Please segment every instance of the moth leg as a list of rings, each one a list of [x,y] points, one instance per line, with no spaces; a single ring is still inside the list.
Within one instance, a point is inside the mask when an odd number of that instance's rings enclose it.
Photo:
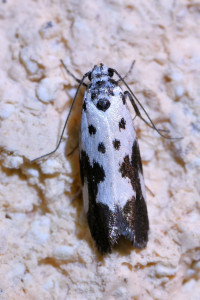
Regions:
[[[123,94],[127,94],[134,108],[137,113],[138,116],[149,126],[158,132],[158,134],[167,139],[172,139],[174,140],[183,139],[183,137],[172,138],[164,135],[158,130],[152,121],[145,109],[137,98],[132,91],[126,82],[123,78],[115,69],[111,68],[109,68],[109,69],[110,72],[114,72],[120,79],[124,84],[128,90]],[[150,124],[142,117],[135,103],[135,101],[137,102],[146,115],[148,119],[150,122]]]
[[[81,194],[82,192],[82,188],[79,188],[77,192],[75,193],[71,199],[71,203],[75,201]]]
[[[62,140],[63,135],[70,116],[75,102],[80,89],[83,84],[84,86],[84,81],[86,77],[88,77],[91,73],[91,71],[85,73],[80,81],[80,82],[77,89],[73,100],[67,116],[59,139],[57,145],[54,149],[54,150],[50,152],[36,158],[32,160],[31,159],[31,164],[32,163],[39,159],[43,158],[52,154],[56,152],[60,145]],[[65,68],[65,66],[61,59],[61,62],[64,66]]]
[[[132,96],[129,92],[130,91],[125,91],[124,93],[125,99],[126,99],[128,95],[128,97],[135,111],[136,115],[137,116],[141,119],[151,128],[155,130],[162,136],[166,138],[169,138],[164,136],[159,132],[161,131],[168,132],[168,130],[161,129],[155,128],[157,127],[153,124],[152,120],[150,125],[142,116],[135,102],[133,97]],[[134,118],[135,120],[135,117]]]
[[[155,194],[150,190],[146,184],[145,183],[145,187],[154,198],[155,196]]]
[[[72,155],[78,147],[79,144],[77,144],[68,154],[67,152],[67,157]]]
[[[169,130],[165,129],[159,129],[158,127],[158,131],[167,132],[169,132]],[[134,121],[136,119],[137,115],[135,115],[132,120]],[[152,128],[152,127],[151,126],[151,128]]]

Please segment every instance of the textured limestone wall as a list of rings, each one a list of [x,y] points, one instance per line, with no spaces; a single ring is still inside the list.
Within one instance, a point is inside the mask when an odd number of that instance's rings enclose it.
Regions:
[[[0,179],[0,299],[143,299],[199,299],[200,291],[200,202],[199,198],[200,144],[200,29],[200,1],[182,0],[178,1],[88,0],[77,1],[51,0],[1,0],[0,5],[0,145],[1,152]],[[56,154],[31,164],[29,160],[53,150],[57,142],[77,86],[76,82],[65,72],[60,63],[61,57],[72,72],[79,78],[96,64],[101,62],[116,69],[122,74],[126,73],[132,61],[136,60],[134,68],[127,81],[148,112],[157,127],[169,130],[172,137],[183,136],[182,140],[165,140],[136,117],[135,124],[139,140],[146,184],[153,194],[147,190],[147,201],[150,223],[149,241],[147,247],[141,251],[133,249],[128,242],[122,241],[112,254],[102,257],[98,252],[90,235],[83,207],[81,195],[75,196],[80,187],[78,156],[78,151],[69,157],[65,155],[77,145],[81,111],[82,90],[72,114],[62,143]]]

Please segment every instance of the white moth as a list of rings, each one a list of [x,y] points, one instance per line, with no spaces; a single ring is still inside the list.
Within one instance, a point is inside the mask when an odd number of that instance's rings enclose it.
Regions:
[[[86,89],[83,101],[79,147],[80,151],[80,169],[83,191],[84,206],[86,211],[89,226],[91,234],[96,243],[97,247],[102,254],[110,252],[114,246],[118,243],[120,236],[130,240],[134,247],[138,248],[142,248],[146,246],[148,239],[149,222],[145,198],[145,188],[140,153],[132,118],[129,111],[126,101],[128,95],[137,115],[146,123],[164,137],[157,129],[140,103],[121,76],[115,69],[109,68],[101,64],[98,66],[94,66],[93,70],[86,73],[81,80],[77,79],[66,67],[62,61],[61,61],[67,72],[76,79],[79,83],[73,102],[63,128],[58,145],[53,151],[33,160],[33,161],[51,154],[58,149],[72,109],[81,86],[84,85]],[[136,104],[136,102],[140,105],[150,121],[151,125],[142,117]],[[123,92],[119,85],[119,81],[123,82],[129,91]],[[112,78],[115,73],[120,80],[115,80]],[[85,78],[90,80],[89,84],[84,83]]]
[[[140,248],[145,247],[148,240],[149,223],[145,199],[145,188],[144,184],[142,166],[138,144],[132,118],[126,103],[126,94],[124,94],[117,81],[112,79],[113,73],[113,69],[108,68],[102,64],[95,66],[89,75],[91,82],[88,86],[84,95],[81,124],[80,143],[79,142],[80,154],[80,165],[84,204],[91,233],[100,252],[105,253],[110,252],[113,246],[118,243],[119,237],[123,236],[130,241],[135,247]]]

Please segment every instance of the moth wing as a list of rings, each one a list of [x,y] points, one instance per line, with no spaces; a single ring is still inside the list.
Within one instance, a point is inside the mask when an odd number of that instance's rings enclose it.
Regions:
[[[115,225],[116,237],[121,235],[132,242],[134,246],[138,248],[142,248],[146,246],[148,239],[149,222],[148,217],[147,208],[145,200],[145,187],[143,177],[143,173],[141,160],[139,148],[137,140],[135,139],[132,149],[131,160],[128,155],[124,157],[124,160],[120,168],[120,172],[122,173],[122,177],[129,177],[132,185],[135,192],[135,195],[130,198],[123,207],[116,207],[115,214]]]

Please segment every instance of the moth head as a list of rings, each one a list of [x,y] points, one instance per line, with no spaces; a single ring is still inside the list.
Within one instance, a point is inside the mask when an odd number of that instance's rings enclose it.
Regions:
[[[99,66],[95,65],[92,70],[91,73],[89,73],[88,77],[91,82],[92,79],[96,79],[101,78],[107,76],[111,77],[110,74],[109,70],[108,72],[108,67],[107,67],[101,63],[100,64]]]

